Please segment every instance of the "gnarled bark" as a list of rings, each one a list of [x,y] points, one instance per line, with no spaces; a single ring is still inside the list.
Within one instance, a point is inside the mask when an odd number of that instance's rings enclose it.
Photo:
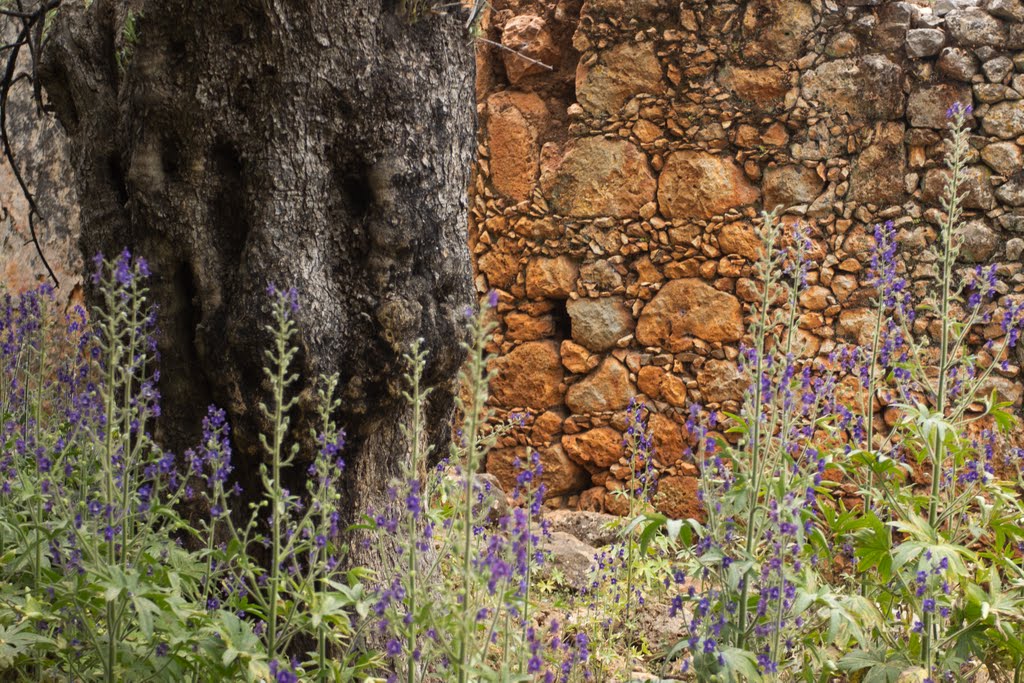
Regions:
[[[474,141],[472,50],[459,16],[432,14],[410,23],[389,0],[132,0],[62,6],[43,55],[40,73],[48,99],[65,129],[81,207],[83,254],[114,253],[126,246],[148,258],[154,273],[153,296],[160,306],[163,412],[159,436],[176,451],[192,443],[207,402],[226,407],[234,426],[239,465],[255,487],[263,395],[268,283],[300,290],[298,365],[306,394],[318,373],[341,372],[344,403],[339,421],[349,432],[347,490],[356,515],[375,499],[403,454],[400,353],[419,336],[430,353],[427,382],[436,386],[429,410],[435,444],[445,443],[453,398],[453,377],[461,361],[462,313],[471,296],[465,196]],[[309,404],[301,402],[297,430],[308,430]]]

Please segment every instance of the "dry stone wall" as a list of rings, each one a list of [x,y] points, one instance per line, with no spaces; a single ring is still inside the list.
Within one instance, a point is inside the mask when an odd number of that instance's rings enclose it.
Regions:
[[[871,290],[861,284],[875,222],[891,219],[897,224],[906,271],[919,289],[929,286],[937,268],[926,248],[936,240],[946,108],[957,100],[975,106],[964,255],[965,263],[999,263],[1000,293],[1012,298],[1024,291],[1024,9],[1020,0],[935,0],[930,4],[869,0],[748,0],[744,2],[656,0],[495,0],[482,28],[478,62],[480,157],[472,195],[471,239],[479,291],[500,291],[494,402],[500,413],[527,411],[526,426],[506,437],[487,462],[488,470],[509,484],[515,458],[533,447],[542,455],[552,504],[622,513],[625,501],[608,493],[622,487],[627,472],[620,454],[626,406],[636,396],[652,407],[662,510],[677,516],[696,512],[696,467],[683,453],[689,437],[682,425],[690,402],[734,410],[745,386],[735,363],[754,292],[752,273],[761,209],[782,206],[784,219],[811,225],[816,267],[801,302],[800,333],[811,353],[824,357],[840,342],[864,340]],[[26,81],[13,90],[10,118],[16,149],[47,220],[39,225],[44,249],[62,282],[62,296],[77,298],[83,265],[77,251],[78,216],[59,130],[35,114]],[[0,280],[17,291],[30,287],[44,272],[27,238],[27,208],[9,169],[0,162]],[[1017,358],[992,384],[1008,399],[1020,405],[1022,392]]]
[[[938,270],[926,248],[935,241],[940,215],[946,111],[953,102],[974,104],[974,132],[967,186],[964,263],[999,263],[1000,293],[1010,297],[1024,290],[1021,256],[1024,251],[1024,7],[1019,0],[935,0],[931,4],[874,0],[707,0],[496,0],[484,23],[479,55],[480,160],[473,190],[471,238],[479,290],[500,292],[494,403],[500,412],[528,411],[526,426],[506,438],[486,463],[489,471],[508,482],[514,459],[531,447],[541,454],[552,503],[621,513],[625,501],[609,492],[622,488],[628,471],[620,454],[626,407],[634,396],[650,405],[660,478],[659,508],[674,516],[696,512],[697,469],[685,455],[685,415],[690,402],[734,411],[745,385],[735,362],[751,306],[760,211],[780,206],[783,219],[810,225],[815,266],[800,304],[800,334],[810,355],[825,357],[840,343],[864,340],[872,291],[862,283],[876,222],[894,220],[907,273],[917,289],[929,287]],[[1022,392],[1016,363],[992,381],[995,389],[1019,406]]]

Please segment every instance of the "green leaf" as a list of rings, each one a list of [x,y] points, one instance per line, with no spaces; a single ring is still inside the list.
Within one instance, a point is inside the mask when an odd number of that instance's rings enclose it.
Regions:
[[[867,572],[873,569],[877,572],[882,582],[888,582],[892,577],[893,565],[892,550],[890,536],[885,524],[872,515],[872,519],[866,519],[867,527],[859,530],[854,534],[855,548],[855,555],[858,559],[858,571]]]
[[[104,591],[103,597],[106,602],[114,602],[119,598],[123,590],[123,587],[112,585],[108,585]]]
[[[666,524],[666,530],[669,538],[674,540],[679,537],[681,531],[685,521],[681,519],[669,519]]]
[[[996,401],[996,391],[993,390],[991,400],[991,407],[988,412],[992,417],[999,431],[1004,432],[1011,432],[1019,423],[1017,417],[1011,412],[1004,409],[1012,404],[1006,403],[1000,403]]]
[[[657,534],[662,526],[667,524],[668,519],[662,515],[651,514],[647,516],[648,522],[641,534],[639,542],[640,548],[642,552],[646,552],[650,544]]]
[[[818,597],[816,593],[811,593],[801,588],[797,590],[796,599],[794,603],[792,611],[794,615],[798,615],[805,611],[808,607],[816,601]]]
[[[905,533],[915,540],[932,543],[938,543],[938,536],[934,528],[929,523],[927,519],[910,511],[905,519],[890,522],[890,525]]]
[[[738,433],[745,434],[749,432],[749,426],[745,418],[739,415],[727,412],[728,411],[721,411],[728,419],[732,423],[726,431],[726,433]]]
[[[160,615],[160,608],[150,600],[141,596],[134,596],[132,601],[138,620],[140,630],[146,638],[152,638],[154,631],[154,618]]]
[[[738,674],[748,681],[753,682],[763,680],[759,670],[756,658],[753,653],[733,647],[727,647],[721,651],[727,670],[732,673]]]
[[[31,623],[25,621],[12,626],[6,626],[0,625],[0,669],[10,668],[14,664],[17,657],[28,655],[28,651],[34,646],[54,643],[51,639],[36,633],[32,630],[27,630]]]
[[[891,657],[884,649],[868,650],[857,650],[849,653],[840,659],[838,666],[842,671],[853,672],[868,669],[867,673],[863,679],[863,683],[895,683],[910,662],[902,655],[895,655]]]
[[[634,531],[639,526],[649,519],[649,515],[638,515],[630,521],[625,528],[621,530],[621,535],[624,537],[629,537]]]
[[[962,629],[959,633],[954,643],[953,652],[958,658],[965,660],[973,656],[983,657],[989,645],[991,645],[990,628],[984,624],[975,624]]]
[[[904,566],[920,557],[927,546],[918,542],[908,542],[898,545],[893,554],[893,568],[898,571]]]

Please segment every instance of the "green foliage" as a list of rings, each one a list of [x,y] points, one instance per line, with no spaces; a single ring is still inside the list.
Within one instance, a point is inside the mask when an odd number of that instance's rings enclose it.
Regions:
[[[0,667],[6,680],[257,681],[344,681],[400,674],[408,681],[525,681],[558,670],[579,681],[590,659],[585,634],[538,621],[533,571],[543,561],[538,550],[543,471],[536,452],[519,464],[514,509],[496,519],[499,496],[474,475],[505,429],[494,429],[487,401],[492,359],[487,351],[494,301],[467,319],[471,334],[459,405],[464,424],[442,466],[428,466],[424,353],[416,345],[407,355],[410,422],[402,429],[410,448],[384,508],[371,512],[360,527],[383,558],[401,558],[393,574],[377,575],[361,567],[345,569],[348,552],[339,523],[345,502],[340,493],[345,435],[333,417],[339,413],[338,376],[321,377],[316,386],[316,418],[308,441],[316,451],[305,455],[290,426],[298,405],[294,314],[298,308],[298,293],[270,287],[264,374],[267,400],[259,405],[267,430],[260,436],[259,491],[251,492],[248,509],[238,505],[229,425],[224,412],[212,407],[203,423],[202,441],[179,461],[158,447],[147,431],[159,411],[153,315],[145,284],[149,267],[126,252],[110,263],[98,259],[94,283],[104,299],[88,326],[81,310],[61,334],[47,290],[4,299],[0,314],[0,357],[8,382],[0,384],[2,454],[0,468]],[[290,491],[283,482],[301,470],[305,491]],[[370,644],[385,641],[383,654]]]
[[[501,494],[476,477],[486,455],[510,425],[492,426],[494,415],[487,402],[493,357],[486,351],[494,324],[491,319],[495,300],[467,319],[470,335],[457,406],[462,421],[447,458],[437,467],[428,468],[424,413],[429,390],[421,385],[427,357],[417,343],[406,357],[410,370],[405,394],[412,416],[404,431],[410,445],[410,458],[402,461],[401,476],[390,484],[388,506],[368,516],[367,523],[383,556],[398,555],[393,573],[379,578],[382,588],[374,608],[386,646],[389,672],[410,683],[421,681],[529,681],[543,670],[551,670],[560,654],[556,641],[557,629],[541,631],[535,619],[535,570],[540,563],[537,548],[541,526],[538,516],[544,492],[538,455],[534,453],[528,461],[514,463],[518,476],[513,498],[517,508],[495,519]]]
[[[343,655],[353,642],[353,619],[369,611],[362,569],[341,573],[336,516],[339,509],[337,451],[341,436],[328,416],[336,408],[335,379],[326,380],[321,396],[321,451],[310,468],[305,506],[281,487],[281,469],[290,465],[296,449],[283,447],[288,431],[291,344],[290,297],[280,293],[272,297],[274,351],[268,355],[268,384],[272,393],[268,466],[263,467],[264,494],[241,526],[233,519],[230,449],[223,413],[213,409],[204,424],[204,443],[181,464],[157,446],[146,430],[159,411],[155,366],[154,315],[148,302],[146,263],[123,254],[113,262],[98,264],[94,279],[104,299],[87,329],[81,310],[61,332],[47,290],[4,300],[3,323],[5,384],[0,385],[0,413],[3,417],[0,506],[0,628],[5,634],[0,659],[5,680],[163,681],[288,680],[293,641],[302,637],[318,642],[311,658],[294,660],[308,680],[347,680],[374,663],[371,655]],[[266,544],[277,561],[268,573],[252,551]],[[273,520],[271,537],[262,534],[260,517],[269,508]]]
[[[121,30],[120,41],[120,46],[116,51],[115,57],[119,70],[123,72],[126,70],[134,54],[134,50],[139,38],[139,34],[138,21],[142,16],[129,9],[125,16]]]
[[[431,11],[431,4],[426,0],[400,0],[399,12],[405,16],[410,23],[414,23],[421,19],[425,12]]]
[[[672,607],[689,619],[690,637],[667,651],[666,662],[678,657],[702,679],[733,681],[800,677],[811,682],[842,671],[859,681],[895,681],[903,675],[932,680],[967,680],[982,663],[1018,674],[1024,667],[1020,642],[1022,588],[1020,476],[1001,482],[996,476],[996,450],[1018,422],[1008,405],[984,387],[1019,337],[1021,310],[1012,301],[996,302],[995,268],[958,272],[958,227],[963,213],[961,184],[968,151],[967,109],[952,108],[949,177],[936,259],[942,268],[936,290],[915,304],[895,262],[896,243],[891,225],[877,227],[870,279],[877,292],[872,345],[838,350],[826,366],[803,359],[795,343],[797,298],[804,285],[805,234],[782,235],[771,215],[766,216],[759,286],[761,297],[751,332],[754,345],[740,354],[751,383],[740,414],[692,418],[689,428],[697,434],[705,519],[683,521],[647,514],[643,543],[663,532],[679,542],[677,560],[688,576]],[[823,474],[830,467],[858,485],[859,506],[849,509]],[[968,345],[972,328],[999,320],[1004,335],[981,353]],[[880,394],[899,416],[894,428],[882,430],[874,414]],[[844,376],[854,379],[862,398],[842,396],[836,390]],[[919,317],[934,322],[934,342],[914,327]],[[772,303],[780,285],[789,293],[781,304]],[[923,471],[927,486],[914,483]]]

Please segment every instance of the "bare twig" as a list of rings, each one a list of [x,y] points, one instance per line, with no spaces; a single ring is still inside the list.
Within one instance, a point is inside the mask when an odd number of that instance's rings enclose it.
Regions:
[[[527,62],[541,67],[550,71],[554,71],[554,67],[545,63],[527,56],[519,51],[495,41],[482,37],[477,37],[476,40],[499,48],[515,55]]]
[[[470,29],[477,21],[481,17],[484,10],[489,4],[486,0],[474,0],[473,5],[469,9],[468,17],[465,26],[466,29]]]
[[[36,12],[29,12],[14,10],[4,9],[0,9],[0,16],[5,16],[17,18],[25,20],[32,20]]]

